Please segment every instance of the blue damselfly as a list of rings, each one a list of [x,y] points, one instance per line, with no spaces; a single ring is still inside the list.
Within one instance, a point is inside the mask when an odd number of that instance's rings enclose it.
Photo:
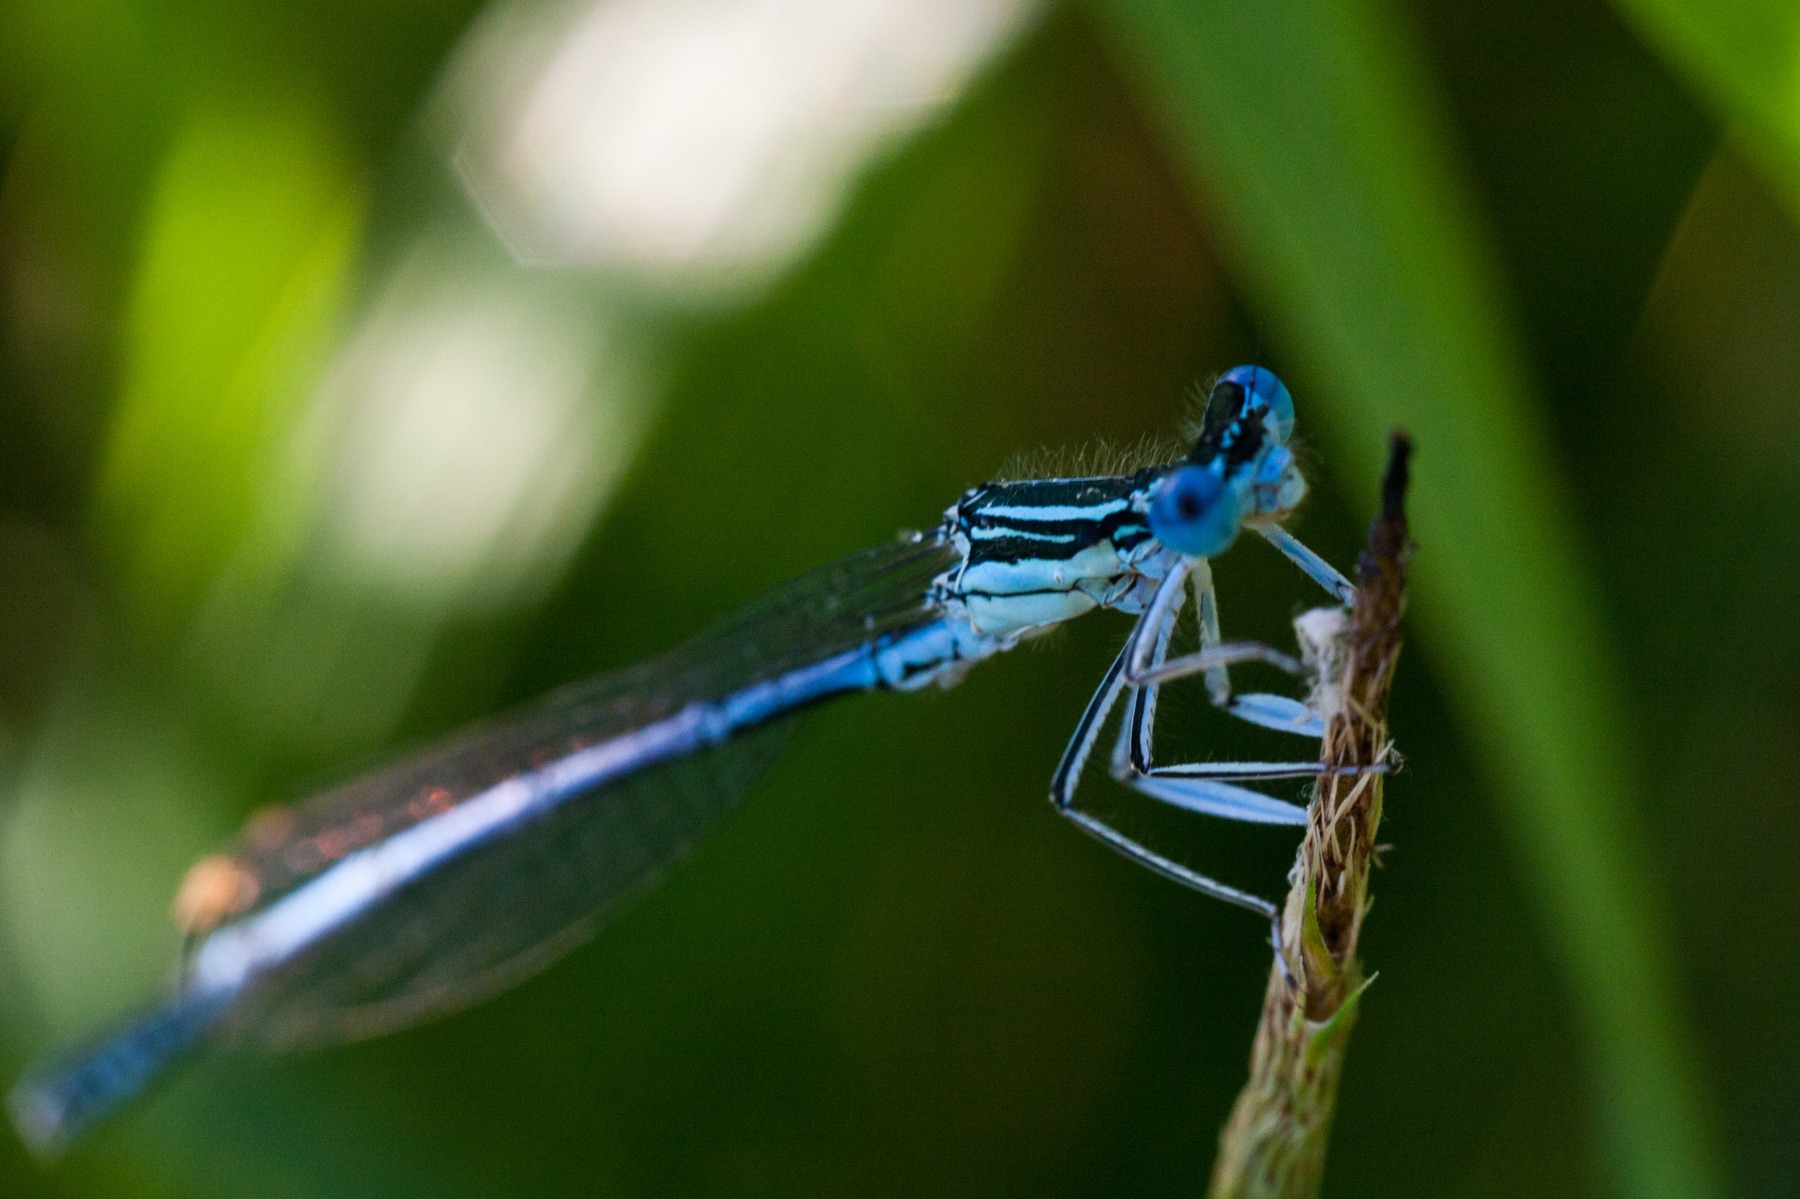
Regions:
[[[1260,534],[1340,603],[1353,597],[1349,581],[1281,527],[1307,490],[1289,444],[1295,414],[1286,388],[1266,369],[1239,366],[1214,384],[1191,453],[1129,474],[989,483],[964,493],[934,529],[823,567],[771,592],[697,640],[639,666],[554,693],[536,706],[292,807],[254,817],[235,843],[191,870],[175,906],[189,945],[175,987],[162,1002],[118,1031],[29,1075],[12,1091],[11,1110],[25,1140],[50,1152],[142,1091],[188,1050],[214,1040],[284,1048],[373,1035],[478,1001],[539,970],[589,935],[612,908],[651,881],[743,794],[770,753],[783,718],[842,693],[952,685],[974,664],[1088,611],[1106,607],[1138,618],[1079,722],[1050,784],[1055,809],[1127,857],[1173,880],[1272,919],[1274,906],[1158,853],[1075,804],[1077,783],[1109,713],[1127,699],[1111,773],[1131,788],[1177,808],[1241,821],[1301,825],[1305,810],[1242,784],[1316,774],[1316,760],[1154,765],[1151,740],[1160,685],[1199,674],[1215,704],[1252,723],[1318,739],[1323,719],[1295,698],[1232,692],[1228,667],[1257,661],[1302,674],[1294,658],[1261,644],[1222,642],[1209,563],[1246,528]],[[1198,649],[1171,657],[1172,633],[1190,590],[1197,608]]]

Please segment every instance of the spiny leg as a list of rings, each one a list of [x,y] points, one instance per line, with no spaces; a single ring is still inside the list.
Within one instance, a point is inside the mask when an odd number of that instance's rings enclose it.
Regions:
[[[1170,631],[1183,603],[1183,584],[1198,571],[1210,581],[1210,568],[1204,558],[1177,558],[1160,582],[1128,638],[1124,656],[1127,685],[1137,687],[1145,673],[1163,664]]]
[[[1152,750],[1157,688],[1153,683],[1132,693],[1112,761],[1113,778],[1152,798],[1191,811],[1246,822],[1301,826],[1307,820],[1305,808],[1234,783],[1315,777],[1328,770],[1317,761],[1191,763],[1158,767],[1153,763]],[[1334,768],[1328,772],[1347,775],[1387,771],[1385,763],[1369,767]]]
[[[1254,661],[1263,662],[1295,674],[1305,674],[1305,668],[1291,656],[1255,642],[1221,644],[1215,591],[1209,563],[1197,558],[1188,564],[1188,577],[1194,590],[1201,645],[1198,652],[1150,664],[1147,643],[1140,644],[1131,661],[1132,671],[1128,681],[1133,687],[1165,682],[1203,673],[1212,703],[1237,717],[1258,726],[1315,738],[1324,737],[1324,719],[1300,701],[1267,693],[1233,694],[1227,666]],[[1161,615],[1157,609],[1169,582],[1166,578],[1145,618]],[[1179,607],[1179,597],[1161,605],[1163,611]],[[1134,645],[1139,643],[1139,633],[1133,632]]]
[[[1232,664],[1260,661],[1298,675],[1306,673],[1304,666],[1293,657],[1259,643],[1243,642],[1221,645],[1216,598],[1209,562],[1204,558],[1182,559],[1160,583],[1132,635],[1126,683],[1134,688],[1203,673],[1214,704],[1250,723],[1300,735],[1323,737],[1323,721],[1305,705],[1285,697],[1260,693],[1233,696],[1227,667]],[[1151,663],[1151,630],[1161,630],[1182,604],[1181,586],[1185,578],[1195,591],[1201,646],[1199,652]]]
[[[1231,658],[1206,658],[1207,652],[1221,645],[1216,596],[1209,564],[1195,559],[1188,573],[1195,593],[1201,643],[1200,653],[1165,662],[1154,680],[1163,682],[1194,673],[1204,673],[1213,702],[1241,719],[1272,729],[1315,738],[1324,736],[1324,721],[1304,704],[1286,697],[1265,693],[1232,694],[1228,665],[1258,660],[1298,675],[1304,671],[1291,656],[1247,643]],[[1337,600],[1347,605],[1355,598],[1354,586],[1324,559],[1276,524],[1257,524],[1255,530]],[[1136,686],[1151,680],[1135,669],[1130,680]]]
[[[1167,605],[1153,604],[1134,633],[1131,656],[1142,682],[1126,677],[1132,692],[1113,756],[1112,773],[1117,780],[1150,797],[1184,809],[1246,822],[1297,825],[1306,822],[1305,808],[1232,783],[1317,776],[1323,769],[1317,761],[1285,762],[1200,763],[1158,767],[1153,764],[1153,735],[1161,678],[1212,672],[1216,664],[1286,656],[1256,644],[1211,645],[1172,664],[1165,659],[1179,614],[1179,597]],[[1206,607],[1201,609],[1202,637],[1206,638]],[[1341,773],[1359,774],[1365,771],[1355,767]]]
[[[1104,722],[1125,687],[1124,675],[1137,636],[1137,630],[1122,650],[1087,705],[1053,777],[1050,798],[1056,810],[1085,831],[1133,861],[1155,873],[1207,895],[1257,913],[1274,923],[1278,912],[1271,902],[1210,878],[1156,852],[1097,817],[1075,808],[1074,802],[1080,776]]]
[[[1128,684],[1139,687],[1170,682],[1201,673],[1211,676],[1226,667],[1254,663],[1263,663],[1297,676],[1305,676],[1307,669],[1301,661],[1288,654],[1258,642],[1231,642],[1216,644],[1204,650],[1161,662],[1128,679]]]
[[[1161,686],[1152,681],[1133,687],[1113,755],[1112,772],[1115,779],[1156,800],[1187,810],[1247,822],[1292,825],[1305,824],[1306,809],[1218,779],[1160,778],[1150,765],[1153,731]],[[1145,621],[1159,616],[1160,625],[1147,631],[1145,677],[1154,681],[1159,675],[1179,613],[1173,608],[1145,613]],[[1258,764],[1284,769],[1283,777],[1303,776],[1317,770],[1317,763]],[[1210,650],[1188,656],[1195,672],[1205,671]]]
[[[1348,606],[1353,602],[1355,595],[1354,584],[1321,557],[1280,526],[1273,524],[1255,524],[1255,530],[1341,604]]]

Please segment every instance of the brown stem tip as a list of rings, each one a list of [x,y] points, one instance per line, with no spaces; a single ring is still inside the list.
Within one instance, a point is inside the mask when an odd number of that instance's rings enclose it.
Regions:
[[[1318,672],[1312,701],[1328,718],[1318,776],[1281,923],[1277,962],[1273,965],[1250,1058],[1250,1076],[1221,1135],[1210,1191],[1213,1199],[1304,1199],[1318,1194],[1343,1056],[1365,981],[1356,946],[1368,905],[1368,882],[1382,809],[1385,774],[1373,769],[1392,760],[1386,717],[1387,698],[1401,645],[1407,562],[1411,549],[1404,506],[1411,446],[1404,433],[1393,433],[1380,507],[1358,565],[1357,596],[1348,611],[1321,608],[1295,622],[1303,650]]]

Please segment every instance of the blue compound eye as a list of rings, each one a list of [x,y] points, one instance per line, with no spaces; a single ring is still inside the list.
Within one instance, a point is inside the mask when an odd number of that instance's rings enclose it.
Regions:
[[[1291,435],[1295,422],[1295,413],[1292,399],[1286,387],[1273,372],[1261,367],[1245,365],[1236,367],[1222,375],[1218,381],[1234,383],[1243,388],[1251,402],[1260,402],[1267,410],[1270,430],[1277,442],[1285,443]]]
[[[1151,533],[1166,547],[1191,557],[1210,557],[1220,553],[1230,546],[1239,531],[1241,512],[1237,495],[1212,470],[1197,466],[1183,466],[1169,476],[1151,503],[1148,516]]]

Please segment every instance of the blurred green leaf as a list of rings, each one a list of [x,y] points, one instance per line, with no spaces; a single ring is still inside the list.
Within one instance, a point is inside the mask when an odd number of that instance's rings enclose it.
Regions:
[[[1496,789],[1536,881],[1544,921],[1570,979],[1594,1057],[1608,1154],[1620,1190],[1634,1196],[1700,1196],[1720,1193],[1675,1006],[1661,920],[1634,826],[1631,760],[1614,668],[1602,643],[1593,586],[1571,533],[1570,511],[1469,200],[1449,155],[1436,104],[1395,33],[1392,15],[1362,0],[1277,0],[1255,5],[1112,0],[1102,8],[1164,117],[1197,192],[1220,210],[1248,287],[1283,338],[1360,493],[1372,497],[1387,425],[1405,426],[1419,444],[1415,496],[1419,613],[1471,735],[1499,777]]]
[[[286,434],[333,334],[358,244],[364,204],[360,177],[335,145],[327,127],[303,106],[277,103],[201,109],[192,116],[170,149],[150,201],[127,319],[121,396],[108,436],[95,499],[97,520],[121,557],[126,581],[154,627],[179,620],[237,546],[261,498],[273,448]]]
[[[1613,0],[1615,6],[1693,87],[1727,123],[1735,125],[1783,193],[1793,211],[1800,212],[1800,6],[1778,0],[1712,0],[1704,5],[1674,0]]]

